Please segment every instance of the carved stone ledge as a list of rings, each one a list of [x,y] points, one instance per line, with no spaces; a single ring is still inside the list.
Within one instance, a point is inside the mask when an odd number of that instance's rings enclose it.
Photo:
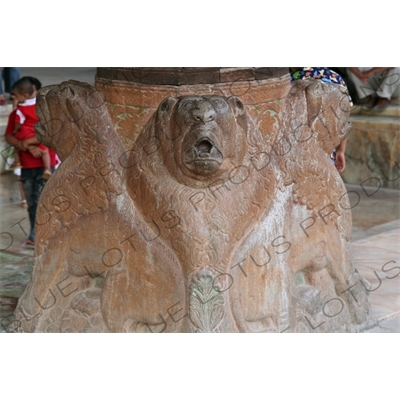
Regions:
[[[125,150],[129,150],[140,132],[163,99],[167,97],[176,97],[188,95],[218,95],[227,97],[238,96],[245,105],[249,113],[258,125],[265,136],[270,136],[269,141],[273,140],[280,123],[281,102],[288,94],[290,87],[289,75],[286,68],[204,68],[192,68],[193,74],[186,75],[186,68],[116,68],[98,68],[96,79],[96,88],[103,96],[112,119],[114,129],[120,137]],[[185,80],[181,80],[182,84],[165,83],[178,81],[171,78],[171,74],[175,76],[186,76]],[[218,70],[218,79],[207,78],[210,69],[213,75]],[[202,74],[204,79],[197,79],[195,73]],[[139,77],[146,74],[146,83]]]
[[[257,68],[253,67],[247,68],[219,68],[215,67],[211,68],[185,68],[181,67],[165,68],[153,67],[131,68],[115,68],[99,67],[97,70],[96,79],[110,80],[115,81],[137,83],[149,85],[170,85],[177,86],[186,85],[209,84],[228,82],[241,81],[262,80],[281,77],[288,74],[288,67],[283,67],[279,68],[273,67],[269,67]]]

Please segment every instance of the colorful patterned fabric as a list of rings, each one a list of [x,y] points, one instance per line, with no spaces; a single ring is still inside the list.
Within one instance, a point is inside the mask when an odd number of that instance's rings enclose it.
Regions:
[[[324,82],[332,84],[337,84],[342,86],[348,91],[347,87],[341,75],[325,67],[303,67],[303,69],[295,72],[291,75],[291,81],[299,79],[310,79],[308,78],[316,79],[320,79]],[[349,94],[349,101],[351,106],[353,106],[353,102]]]

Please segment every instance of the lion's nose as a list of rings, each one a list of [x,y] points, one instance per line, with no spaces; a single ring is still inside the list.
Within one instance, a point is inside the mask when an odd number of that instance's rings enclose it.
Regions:
[[[213,121],[215,118],[215,112],[214,110],[209,103],[201,103],[197,105],[197,106],[193,111],[193,117],[195,121],[201,121],[204,125],[208,122]]]

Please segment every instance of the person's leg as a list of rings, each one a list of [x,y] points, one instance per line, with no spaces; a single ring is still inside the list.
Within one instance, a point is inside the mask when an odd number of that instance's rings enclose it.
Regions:
[[[375,95],[375,90],[370,81],[366,83],[365,83],[349,70],[347,70],[349,76],[352,81],[353,82],[357,92],[359,98],[362,99],[372,95]]]
[[[27,208],[27,203],[25,195],[21,181],[18,181],[18,183],[21,199],[21,206],[25,208]]]
[[[20,80],[20,68],[18,67],[5,67],[4,70],[5,91],[5,92],[10,93],[12,93],[12,87],[16,81]]]
[[[42,179],[44,168],[33,168],[31,169],[22,169],[21,174],[21,180],[28,205],[28,212],[30,224],[30,232],[28,240],[33,242],[35,237],[35,220],[37,207],[40,197],[42,191],[45,185],[46,181]]]
[[[51,163],[49,151],[45,150],[42,156],[42,160],[44,165],[44,172],[42,178],[46,180],[50,178],[51,174]]]
[[[12,86],[21,78],[20,73],[20,68],[18,67],[11,67],[10,70],[10,82],[11,88],[10,88],[12,91]]]
[[[34,241],[34,234],[35,214],[36,208],[35,210],[34,197],[34,184],[33,173],[32,169],[21,169],[21,182],[27,203],[28,207],[27,211],[28,211],[29,220],[30,224],[30,232],[28,238],[29,241]]]
[[[7,102],[4,96],[3,91],[3,82],[2,73],[2,69],[0,66],[0,105],[4,105],[8,103]]]
[[[36,218],[37,207],[40,199],[41,194],[46,183],[46,182],[47,181],[42,178],[44,170],[44,168],[36,168],[35,170],[34,185],[34,206],[33,210],[34,214],[34,222]],[[34,229],[33,232],[34,234]]]
[[[14,162],[10,165],[10,169],[14,169],[21,168],[20,158],[19,151],[17,148],[14,148],[14,152],[13,156],[14,158]]]
[[[378,88],[376,92],[379,97],[387,99],[392,99],[390,98],[395,97],[394,94],[398,94],[400,85],[400,68],[391,68],[391,69],[384,71],[376,75],[372,78],[375,78],[378,84]]]

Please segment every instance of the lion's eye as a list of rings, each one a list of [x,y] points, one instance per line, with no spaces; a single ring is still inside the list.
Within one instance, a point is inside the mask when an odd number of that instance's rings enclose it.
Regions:
[[[192,101],[187,101],[183,104],[183,108],[188,109],[193,108],[194,102]]]
[[[222,99],[216,98],[214,99],[212,99],[212,103],[215,108],[219,109],[223,109],[227,107],[227,103]]]

